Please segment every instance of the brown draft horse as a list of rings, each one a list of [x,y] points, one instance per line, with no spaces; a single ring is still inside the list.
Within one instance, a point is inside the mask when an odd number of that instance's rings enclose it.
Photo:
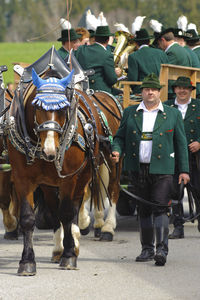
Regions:
[[[17,226],[17,217],[18,213],[17,208],[17,201],[14,201],[15,205],[13,205],[13,199],[15,196],[14,189],[11,180],[11,170],[7,169],[9,170],[3,171],[5,170],[0,170],[0,207],[2,211],[3,217],[3,222],[5,230],[4,238],[13,240],[14,239],[18,239]],[[0,135],[0,153],[2,153],[4,149],[3,143],[3,139]],[[2,156],[0,159],[0,163],[3,164],[5,163],[5,160]]]
[[[38,185],[47,185],[52,187],[52,192],[58,189],[58,197],[52,197],[57,200],[47,202],[55,221],[54,230],[54,240],[60,239],[62,227],[64,234],[63,242],[55,245],[52,257],[53,262],[61,255],[60,264],[61,269],[76,269],[79,250],[79,241],[80,233],[77,223],[78,212],[87,186],[91,181],[91,195],[98,194],[97,183],[100,177],[99,166],[105,164],[109,166],[110,177],[109,184],[109,193],[114,202],[118,200],[120,168],[117,172],[116,166],[111,162],[109,149],[103,144],[108,144],[107,140],[110,135],[115,133],[119,125],[120,112],[112,97],[102,92],[91,95],[66,87],[69,83],[72,73],[66,78],[60,79],[51,71],[46,73],[47,80],[40,78],[33,70],[33,82],[37,89],[31,84],[24,90],[19,89],[19,95],[16,93],[11,106],[9,118],[8,141],[8,147],[9,157],[12,168],[12,179],[14,183],[20,208],[20,216],[19,220],[24,242],[24,246],[18,270],[18,275],[36,275],[35,257],[33,247],[33,235],[35,219],[34,211],[33,194]],[[109,107],[109,111],[105,110],[109,121],[108,127],[102,119],[95,103],[100,100]],[[114,113],[118,117],[112,117]]]
[[[9,109],[9,105],[12,100],[12,95],[8,89],[4,88],[4,84],[3,77],[2,73],[7,71],[7,66],[3,65],[5,66],[0,66],[0,116],[1,114],[0,123],[0,162],[1,166],[0,171],[0,208],[2,212],[3,216],[3,222],[5,229],[4,239],[17,239],[18,235],[17,234],[17,207],[13,205],[12,198],[15,196],[13,186],[11,182],[11,171],[9,167],[7,156],[4,145],[5,143],[5,134],[4,130],[7,110]]]

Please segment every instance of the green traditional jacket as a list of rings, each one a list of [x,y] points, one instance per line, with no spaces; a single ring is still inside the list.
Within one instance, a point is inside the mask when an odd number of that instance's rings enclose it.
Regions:
[[[200,60],[200,45],[196,46],[191,50],[198,56],[199,62]]]
[[[186,49],[178,44],[179,43],[174,43],[166,52],[170,64],[185,66],[192,66],[192,60],[190,55]]]
[[[159,77],[160,72],[161,64],[165,64],[169,63],[168,58],[165,52],[159,49],[158,49],[151,47],[144,45],[146,46],[144,46],[138,50],[132,53],[128,56],[128,80],[131,81],[143,81],[144,78],[151,73],[154,73]],[[132,86],[132,89],[133,93],[141,93],[139,86]]]
[[[68,51],[63,47],[62,47],[57,50],[59,51],[57,51],[61,58],[66,62],[68,59],[69,55],[69,51]]]
[[[189,144],[195,141],[196,141],[200,142],[200,100],[195,99],[191,99],[191,103],[189,103],[185,117],[183,121],[187,140],[188,145]],[[166,105],[177,108],[178,110],[178,106],[176,105],[175,104],[175,100],[169,100],[165,102]]]
[[[117,76],[115,72],[114,61],[113,55],[110,50],[105,49],[100,45],[96,43],[90,45],[84,45],[79,47],[75,52],[75,56],[80,64],[84,70],[94,69],[95,74],[89,77],[89,85],[91,89],[96,90],[100,90],[112,93],[112,87],[117,81]]]
[[[192,52],[192,49],[186,45],[185,47],[184,45],[184,49],[186,49],[186,50],[189,54],[191,58],[192,62],[192,67],[196,68],[200,68],[200,63],[199,59],[197,55],[193,50]]]
[[[187,143],[181,114],[178,110],[163,104],[164,112],[160,111],[158,112],[152,135],[152,152],[150,164],[150,174],[174,174],[175,164],[175,155],[178,163],[178,169],[180,173],[189,172]],[[125,154],[124,159],[124,167],[125,171],[134,171],[138,172],[140,164],[139,159],[139,148],[142,134],[143,114],[143,110],[136,111],[138,105],[127,107],[124,111],[120,126],[114,138],[112,147],[112,151],[117,151],[121,155]]]
[[[175,43],[166,51],[167,57],[168,55],[169,64],[178,65],[183,66],[192,67],[192,59],[190,55],[186,49],[178,44],[179,43]],[[168,93],[173,94],[173,91],[171,86],[173,82],[174,81],[170,80],[169,81]]]
[[[183,47],[187,50],[191,57],[192,61],[192,67],[196,68],[200,68],[200,60],[198,56],[191,48],[186,45],[186,46]],[[196,89],[196,94],[199,99],[200,97],[200,84],[198,83],[197,82]],[[199,49],[200,51],[200,48]]]

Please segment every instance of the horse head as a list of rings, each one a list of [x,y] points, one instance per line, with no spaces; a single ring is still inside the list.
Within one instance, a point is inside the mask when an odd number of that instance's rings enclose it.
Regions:
[[[54,77],[48,77],[47,79],[43,79],[38,76],[34,69],[32,69],[32,75],[33,83],[36,87],[36,95],[32,103],[36,109],[35,110],[35,121],[34,119],[36,133],[39,135],[41,143],[41,147],[44,155],[49,162],[55,160],[57,151],[60,145],[59,140],[65,126],[66,122],[67,115],[67,111],[70,106],[70,102],[66,94],[66,89],[67,85],[71,82],[74,71],[73,71],[66,77],[61,79]]]

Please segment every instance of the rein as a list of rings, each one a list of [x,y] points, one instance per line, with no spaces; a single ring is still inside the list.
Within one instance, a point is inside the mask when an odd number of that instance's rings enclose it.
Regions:
[[[184,186],[187,189],[189,206],[190,216],[186,218],[184,217],[183,216],[183,221],[186,222],[192,222],[200,216],[200,210],[198,213],[194,214],[194,208],[193,197],[195,202],[194,192],[192,187],[190,183],[189,183],[185,186],[184,185],[183,180],[180,185],[179,195],[180,195],[178,200],[173,200],[171,204],[165,205],[154,203],[151,202],[141,197],[140,197],[133,193],[127,190],[121,185],[120,184],[120,189],[133,199],[142,203],[150,206],[167,207],[171,207],[176,205],[181,202],[182,198],[181,196],[182,196],[184,190]],[[197,200],[198,202],[198,199]]]
[[[102,105],[106,110],[118,120],[121,121],[121,118],[119,117],[114,113],[113,114],[113,110],[112,112],[104,103],[101,103],[103,102],[99,100],[95,94],[92,94],[92,96],[96,99],[98,103]]]
[[[120,189],[128,195],[135,200],[136,200],[142,203],[150,206],[163,207],[170,207],[176,205],[180,202],[182,198],[181,197],[182,194],[184,189],[184,185],[183,180],[180,185],[180,196],[178,200],[173,200],[173,203],[167,204],[168,205],[154,203],[139,196],[138,196],[135,194],[129,191],[128,191],[120,185]]]

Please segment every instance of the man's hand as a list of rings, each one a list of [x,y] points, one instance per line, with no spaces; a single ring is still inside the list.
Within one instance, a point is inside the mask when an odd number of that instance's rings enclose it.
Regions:
[[[196,141],[191,143],[190,143],[188,147],[189,147],[189,150],[193,153],[194,153],[200,150],[200,143]]]
[[[181,173],[179,176],[179,182],[177,183],[181,184],[182,179],[183,181],[185,186],[190,180],[189,174],[185,173]]]
[[[119,152],[115,151],[113,151],[112,154],[111,159],[112,157],[112,161],[115,163],[118,163],[119,161],[119,156],[120,158]]]

